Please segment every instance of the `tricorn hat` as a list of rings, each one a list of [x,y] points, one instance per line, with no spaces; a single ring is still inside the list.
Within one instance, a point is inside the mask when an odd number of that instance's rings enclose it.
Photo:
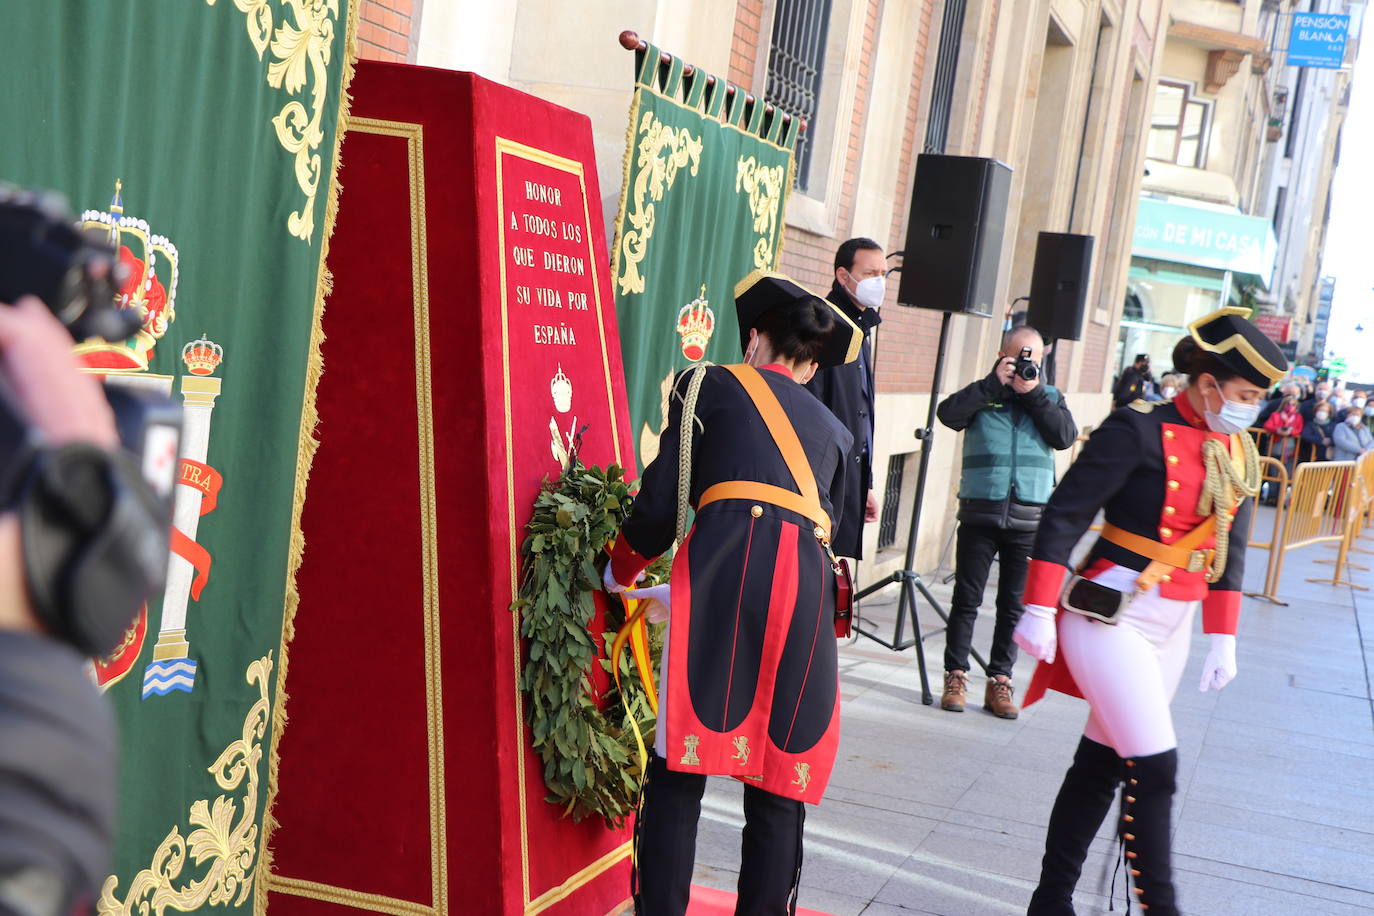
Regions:
[[[763,315],[773,309],[814,301],[830,311],[835,320],[834,329],[817,360],[821,369],[854,361],[858,356],[864,334],[853,321],[832,303],[810,292],[785,275],[757,268],[735,285],[734,292],[742,351],[748,347],[749,332]]]
[[[1288,371],[1288,361],[1276,343],[1264,334],[1246,318],[1248,310],[1228,305],[1191,323],[1188,327],[1191,336],[1203,350],[1213,354],[1222,364],[1255,385],[1267,388],[1278,382]]]

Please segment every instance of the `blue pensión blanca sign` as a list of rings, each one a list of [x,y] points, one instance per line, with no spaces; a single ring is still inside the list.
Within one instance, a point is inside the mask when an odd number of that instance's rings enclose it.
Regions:
[[[1338,69],[1344,64],[1346,40],[1349,32],[1350,15],[1312,13],[1293,13],[1287,52],[1287,64],[1291,66]]]

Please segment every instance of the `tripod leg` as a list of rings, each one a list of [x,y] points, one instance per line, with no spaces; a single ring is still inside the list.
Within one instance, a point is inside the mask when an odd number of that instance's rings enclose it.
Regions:
[[[922,703],[928,706],[933,704],[933,696],[930,688],[923,647],[923,641],[916,611],[916,597],[912,589],[912,579],[908,578],[904,581],[903,594],[907,604],[907,610],[910,615],[914,638],[913,639],[917,656],[919,674],[921,683],[921,691]]]

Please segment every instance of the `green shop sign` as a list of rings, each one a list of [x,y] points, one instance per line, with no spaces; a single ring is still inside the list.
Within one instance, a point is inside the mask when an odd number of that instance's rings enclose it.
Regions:
[[[1267,285],[1273,270],[1277,247],[1277,243],[1268,220],[1232,212],[1142,198],[1139,203],[1132,249],[1134,255],[1258,276]]]

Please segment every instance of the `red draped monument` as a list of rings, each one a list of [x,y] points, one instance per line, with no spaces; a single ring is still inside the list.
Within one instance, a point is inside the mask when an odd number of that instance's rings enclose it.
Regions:
[[[328,260],[334,281],[323,319],[325,372],[318,389],[319,443],[301,521],[306,543],[286,686],[289,698],[274,802],[269,906],[275,915],[358,912],[602,916],[628,897],[629,832],[608,830],[595,818],[575,824],[544,799],[541,764],[531,749],[517,677],[521,656],[517,617],[509,610],[519,577],[519,544],[541,479],[556,477],[575,431],[586,427],[581,455],[587,465],[633,462],[590,121],[584,116],[469,74],[363,61],[357,66],[349,128],[341,153],[341,200]]]

